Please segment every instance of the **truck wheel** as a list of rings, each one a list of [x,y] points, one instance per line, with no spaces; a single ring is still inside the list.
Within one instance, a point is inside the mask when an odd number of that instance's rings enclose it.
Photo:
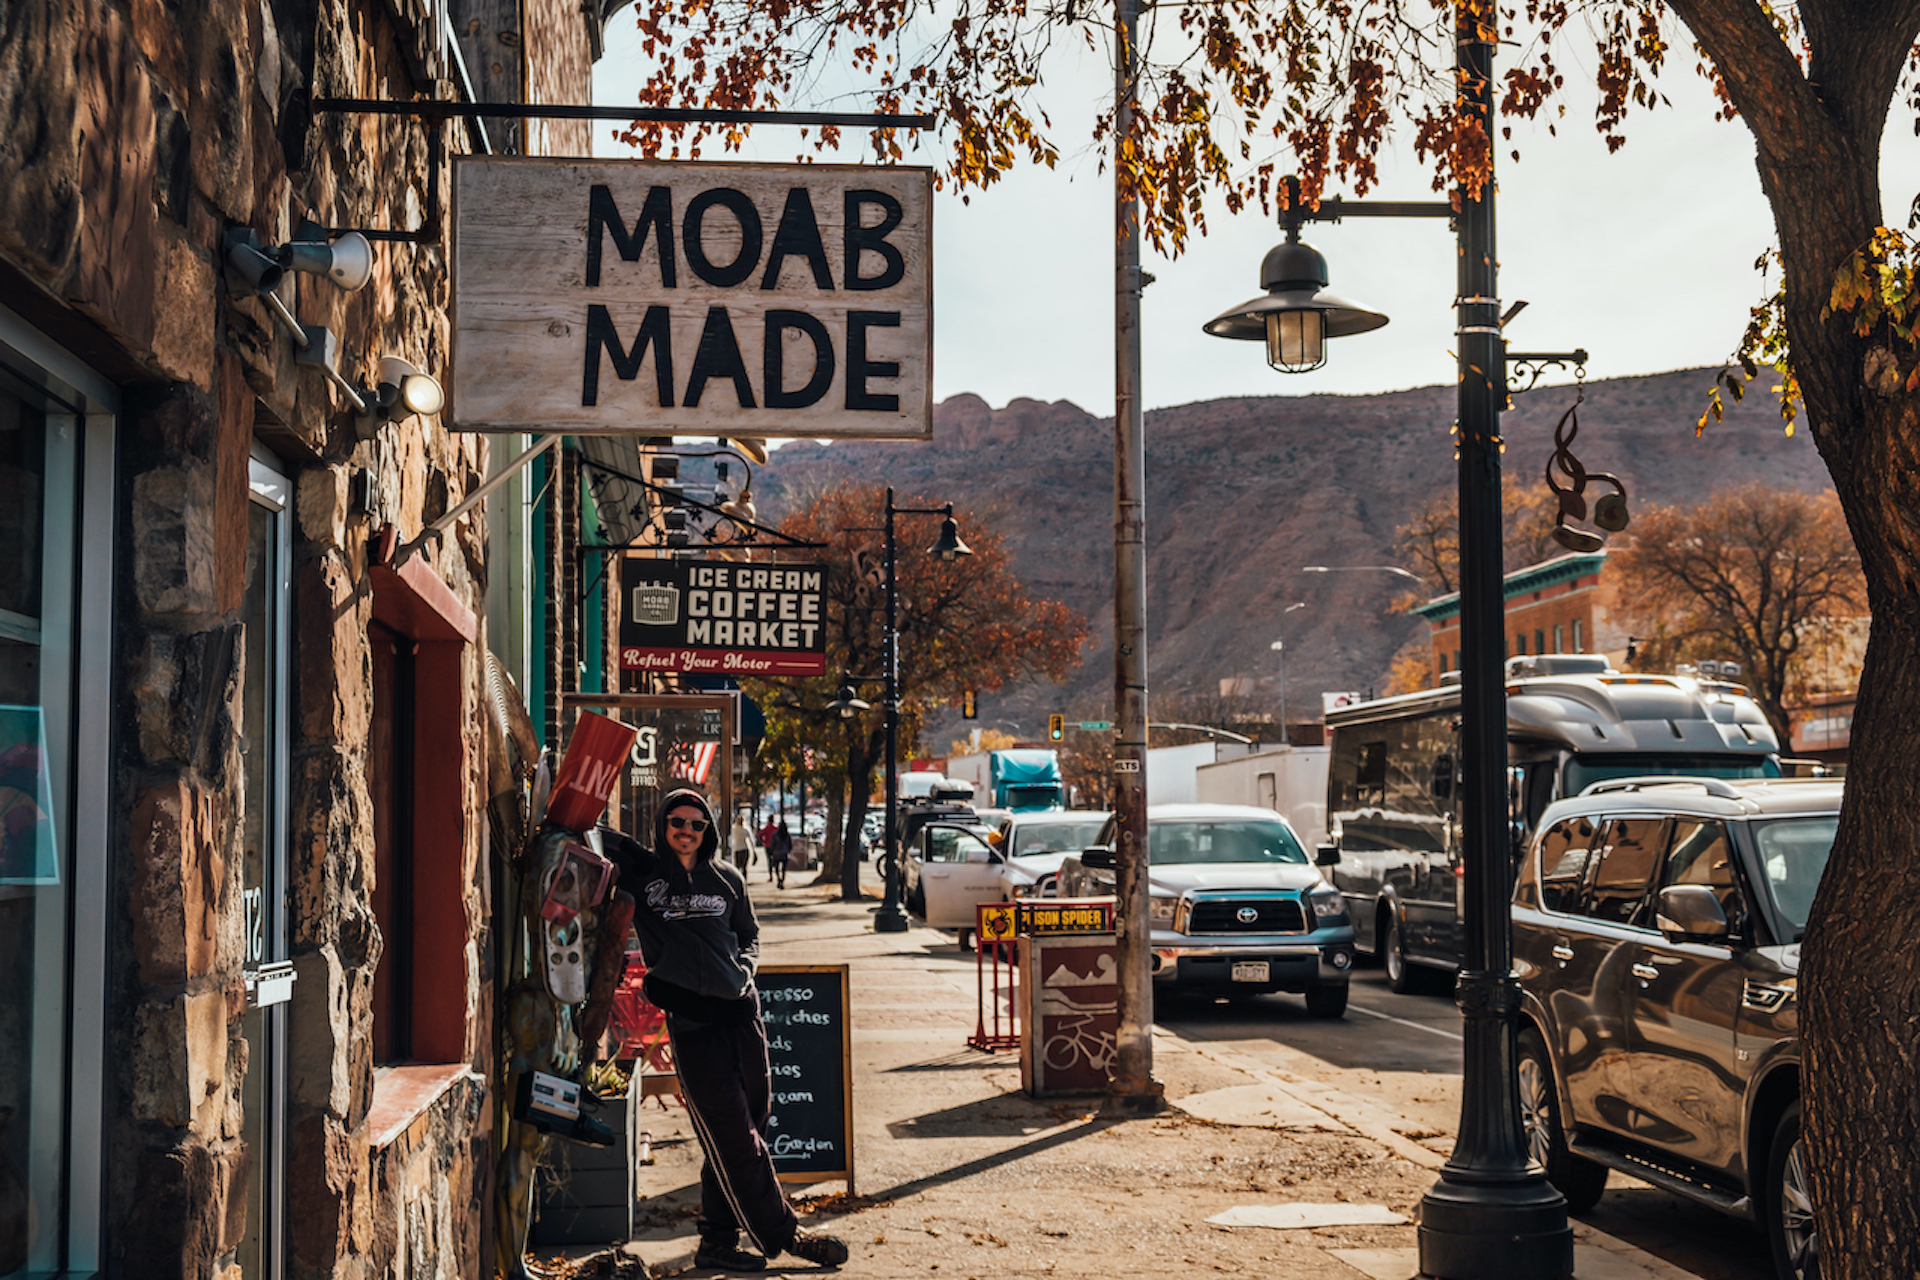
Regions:
[[[1405,954],[1402,929],[1397,914],[1390,908],[1386,908],[1387,918],[1385,937],[1381,948],[1382,962],[1390,989],[1397,994],[1418,994],[1424,985],[1417,967],[1411,964]]]
[[[1606,1186],[1608,1168],[1576,1156],[1567,1149],[1551,1063],[1540,1034],[1530,1026],[1519,1034],[1516,1075],[1523,1128],[1529,1143],[1529,1154],[1544,1167],[1549,1180],[1566,1200],[1569,1212],[1583,1212],[1595,1206]]]
[[[1764,1208],[1766,1227],[1779,1280],[1817,1280],[1820,1267],[1811,1200],[1811,1183],[1805,1146],[1801,1138],[1802,1107],[1796,1101],[1779,1120],[1769,1149]]]
[[[1349,984],[1342,983],[1336,986],[1321,986],[1308,989],[1305,993],[1305,1002],[1309,1014],[1317,1018],[1335,1019],[1343,1017],[1348,1004]]]

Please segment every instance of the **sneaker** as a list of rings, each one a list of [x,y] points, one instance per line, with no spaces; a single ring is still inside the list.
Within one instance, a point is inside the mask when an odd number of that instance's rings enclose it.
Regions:
[[[760,1255],[741,1248],[736,1244],[709,1243],[703,1242],[697,1250],[695,1257],[696,1268],[743,1272],[759,1272],[767,1267],[767,1259]]]
[[[802,1259],[820,1266],[837,1268],[849,1259],[849,1247],[839,1238],[802,1229],[797,1231],[786,1251]]]

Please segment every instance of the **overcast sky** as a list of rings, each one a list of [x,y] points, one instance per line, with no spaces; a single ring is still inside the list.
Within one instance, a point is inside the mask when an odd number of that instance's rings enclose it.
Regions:
[[[1552,137],[1541,127],[1515,122],[1518,163],[1502,158],[1497,213],[1501,298],[1532,304],[1507,330],[1512,350],[1590,350],[1589,377],[1612,378],[1722,363],[1736,344],[1763,285],[1752,263],[1772,242],[1745,126],[1714,121],[1708,89],[1679,54],[1660,84],[1674,105],[1630,120],[1628,145],[1611,156],[1578,105]],[[1111,182],[1085,143],[1094,102],[1111,92],[1104,61],[1061,62],[1044,91],[1063,158],[1057,170],[1025,169],[965,203],[951,191],[935,197],[935,399],[971,391],[998,408],[1014,398],[1065,399],[1103,416],[1113,408]],[[1454,243],[1447,221],[1360,219],[1307,226],[1302,235],[1327,257],[1333,290],[1392,317],[1386,329],[1332,341],[1326,367],[1300,376],[1268,370],[1259,344],[1208,338],[1200,326],[1229,307],[1258,295],[1258,263],[1282,233],[1267,217],[1221,213],[1177,262],[1146,255],[1142,265],[1158,279],[1144,294],[1143,395],[1148,408],[1240,395],[1362,394],[1453,382]],[[597,102],[634,102],[635,25],[626,12],[614,19],[594,83]],[[1883,174],[1891,175],[1885,217],[1900,227],[1920,176],[1920,147],[1904,120],[1889,131]],[[1408,148],[1384,159],[1374,199],[1438,199]],[[797,130],[767,127],[755,134],[748,158],[790,161],[797,152]],[[605,129],[595,136],[600,156],[630,155]],[[790,102],[790,108],[854,110],[858,103]]]

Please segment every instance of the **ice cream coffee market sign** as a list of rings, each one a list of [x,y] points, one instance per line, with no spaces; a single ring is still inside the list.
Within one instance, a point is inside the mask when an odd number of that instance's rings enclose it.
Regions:
[[[623,609],[619,636],[622,669],[768,677],[825,675],[825,568],[816,564],[749,565],[718,561],[627,558],[622,566]]]
[[[454,336],[447,421],[461,430],[601,434],[929,438],[931,427],[931,171],[924,168],[462,157],[454,178]]]

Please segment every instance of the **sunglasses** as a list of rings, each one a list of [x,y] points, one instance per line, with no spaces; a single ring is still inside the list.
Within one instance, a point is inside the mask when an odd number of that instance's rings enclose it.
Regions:
[[[709,828],[709,823],[704,820],[696,818],[684,818],[669,816],[666,820],[667,826],[674,830],[689,830],[696,834],[704,833]]]

